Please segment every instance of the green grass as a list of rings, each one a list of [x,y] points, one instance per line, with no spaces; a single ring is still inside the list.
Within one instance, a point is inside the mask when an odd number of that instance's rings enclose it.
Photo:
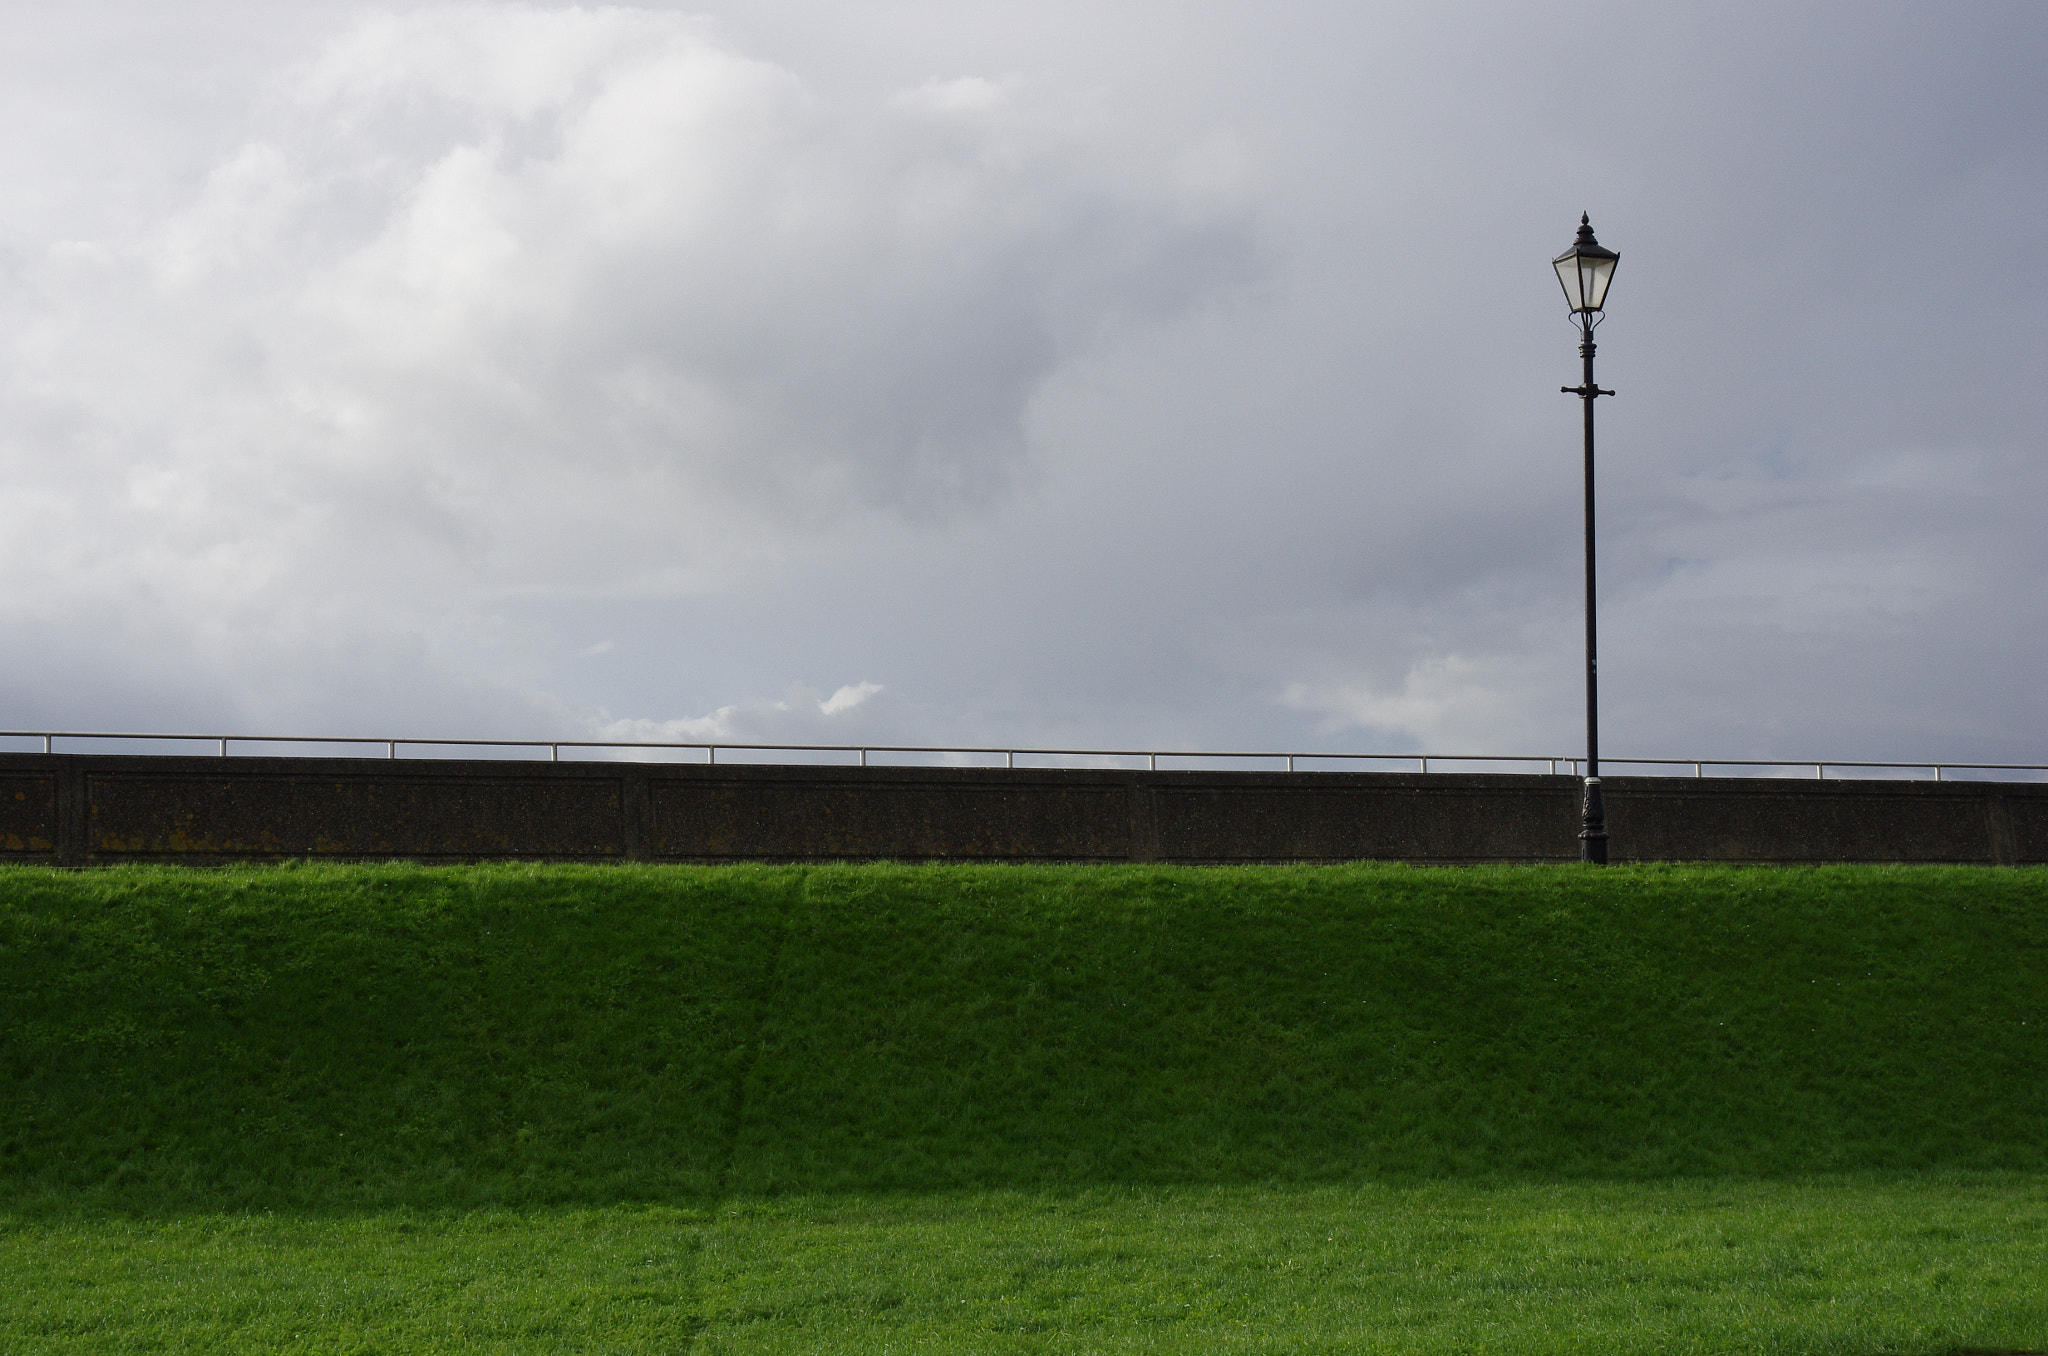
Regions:
[[[2048,1258],[2048,872],[2010,869],[867,867],[606,868],[385,866],[0,872],[0,1351],[33,1350],[1091,1350],[1942,1351],[2048,1344]]]
[[[1461,1353],[1932,1353],[2040,1342],[2048,1332],[2048,1183],[2040,1178],[1777,1182],[1145,1188],[730,1201],[713,1208],[638,1206],[550,1210],[48,1221],[0,1229],[0,1349],[13,1352],[856,1352]]]

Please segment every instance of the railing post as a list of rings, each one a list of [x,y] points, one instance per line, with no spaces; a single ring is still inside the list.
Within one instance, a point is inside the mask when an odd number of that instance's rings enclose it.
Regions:
[[[1015,765],[1014,760],[1015,754],[1015,750],[1005,750],[1005,769],[1014,769]]]
[[[1422,757],[1418,759],[1420,773],[1424,774],[1428,773],[1428,757]]]
[[[550,762],[559,762],[559,744],[550,743]]]
[[[219,746],[219,756],[224,757],[228,756],[228,737],[221,737],[218,742]]]
[[[396,756],[396,740],[387,740],[387,759],[395,760]]]
[[[710,745],[706,745],[707,759],[707,765],[715,765],[715,752],[716,746]]]
[[[1157,771],[1157,753],[1148,753],[1148,771]]]

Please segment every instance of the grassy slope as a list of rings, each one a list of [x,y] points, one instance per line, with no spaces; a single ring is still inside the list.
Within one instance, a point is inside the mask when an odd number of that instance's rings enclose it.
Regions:
[[[339,868],[0,872],[0,1204],[19,1210],[598,1204],[793,1191],[1396,1180],[1449,1176],[1633,1178],[1934,1168],[2048,1171],[2048,872],[1968,869],[1577,869],[473,868]]]

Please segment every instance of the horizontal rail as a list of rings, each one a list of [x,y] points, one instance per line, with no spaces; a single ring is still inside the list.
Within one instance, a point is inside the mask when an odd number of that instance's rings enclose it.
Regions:
[[[549,761],[559,761],[562,749],[698,751],[707,764],[717,764],[720,752],[836,754],[852,757],[855,765],[867,766],[873,754],[1000,757],[1005,768],[1018,768],[1018,759],[1073,758],[1144,760],[1146,768],[1157,771],[1161,761],[1225,760],[1278,762],[1293,773],[1300,763],[1413,763],[1417,771],[1427,773],[1436,765],[1513,764],[1548,767],[1549,773],[1579,776],[1584,762],[1575,756],[1484,754],[1401,754],[1328,751],[1156,750],[977,746],[776,744],[703,741],[486,739],[482,738],[420,738],[89,731],[12,731],[0,731],[0,739],[40,740],[44,754],[55,752],[56,740],[210,743],[223,758],[237,745],[338,745],[382,747],[386,758],[397,759],[402,749],[464,748],[546,749]],[[1937,782],[1952,773],[2017,772],[2048,773],[2048,764],[2021,763],[1774,759],[1607,758],[1607,766],[1690,768],[1692,777],[1705,777],[1707,769],[1812,769],[1813,777],[1826,780],[1830,772],[1860,769],[1929,774]]]

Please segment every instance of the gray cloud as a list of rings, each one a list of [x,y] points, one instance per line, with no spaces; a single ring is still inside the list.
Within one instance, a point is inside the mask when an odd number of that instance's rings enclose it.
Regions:
[[[1577,492],[1574,345],[1546,265],[1584,208],[1623,257],[1602,357],[1603,639],[1611,753],[2048,759],[2040,532],[2048,297],[2038,263],[2048,108],[2032,65],[2048,26],[2037,6],[1597,8],[1569,27],[1521,6],[787,6],[735,0],[705,18],[656,7],[197,7],[175,22],[112,4],[10,22],[40,71],[9,96],[53,133],[0,146],[18,192],[0,215],[0,447],[12,492],[0,508],[2,691],[27,723],[334,723],[501,734],[694,729],[893,741],[1570,749],[1578,742]],[[155,51],[103,50],[102,32],[154,24]]]
[[[10,410],[37,453],[16,468],[57,507],[17,522],[17,571],[54,605],[140,586],[147,603],[219,632],[226,650],[310,654],[318,637],[380,650],[387,635],[411,633],[461,682],[465,663],[521,644],[506,605],[521,599],[672,596],[723,587],[788,546],[779,537],[853,513],[935,522],[994,502],[1022,460],[1025,408],[1052,372],[1106,332],[1172,315],[1254,270],[1246,222],[1228,195],[1167,173],[1109,174],[1083,129],[1024,87],[973,77],[928,82],[859,108],[831,108],[790,72],[719,47],[698,23],[657,13],[470,7],[362,20],[300,66],[266,107],[266,130],[229,152],[162,227],[123,246],[61,240],[24,259]],[[138,633],[127,637],[173,668],[181,662]]]

